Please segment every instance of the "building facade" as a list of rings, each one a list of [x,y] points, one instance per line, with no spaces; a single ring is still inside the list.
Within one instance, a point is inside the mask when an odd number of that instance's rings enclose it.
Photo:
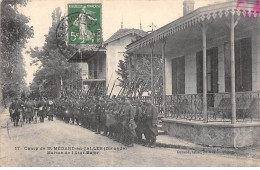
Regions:
[[[249,145],[255,143],[259,143],[254,136],[259,133],[259,124],[254,131],[250,131],[250,135],[246,134],[244,129],[240,127],[235,130],[233,125],[239,122],[254,121],[259,121],[259,111],[260,69],[260,30],[259,11],[258,4],[247,3],[247,2],[239,4],[232,0],[203,7],[193,10],[194,6],[194,1],[190,0],[184,0],[184,16],[162,27],[143,38],[127,46],[127,52],[132,53],[146,55],[161,55],[164,61],[164,113],[167,118],[163,119],[165,132],[173,136],[177,136],[197,143],[220,146],[229,146],[236,147]],[[209,124],[195,124],[190,122],[192,120],[197,120]],[[221,124],[212,128],[212,124],[207,122],[221,122]],[[248,135],[252,140],[246,144],[244,135]],[[231,126],[227,127],[222,124],[227,121],[231,122]],[[191,124],[184,123],[177,120],[188,120]],[[225,139],[227,135],[234,135],[232,137]],[[215,136],[221,134],[219,138]],[[241,141],[236,140],[243,138]]]
[[[82,70],[82,80],[86,90],[91,89],[96,89],[94,93],[99,95],[100,94],[104,94],[112,96],[113,95],[118,95],[121,88],[119,85],[118,75],[116,72],[118,69],[119,60],[124,60],[124,55],[126,50],[125,47],[129,44],[139,39],[147,34],[145,31],[138,29],[133,29],[121,28],[105,41],[102,47],[94,50],[95,52],[88,53],[88,49],[84,49],[82,46],[81,52],[77,51],[67,62],[74,62],[78,63]]]

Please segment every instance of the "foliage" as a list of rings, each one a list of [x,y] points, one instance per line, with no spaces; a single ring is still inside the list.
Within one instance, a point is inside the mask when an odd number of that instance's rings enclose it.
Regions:
[[[28,0],[3,0],[1,3],[1,54],[0,69],[1,81],[0,85],[1,87],[0,98],[5,106],[15,97],[19,96],[26,85],[24,79],[26,72],[24,68],[25,65],[23,60],[22,51],[26,44],[28,39],[32,38],[34,33],[33,32],[33,28],[27,25],[30,19],[22,14],[20,14],[17,10],[19,6],[26,6]]]
[[[52,97],[54,98],[60,96],[60,91],[64,89],[75,88],[79,89],[80,85],[81,85],[80,80],[80,69],[77,64],[68,63],[66,59],[60,52],[57,46],[56,33],[56,29],[58,24],[61,20],[61,12],[60,8],[56,8],[52,14],[52,26],[50,27],[48,35],[45,35],[45,43],[42,48],[36,47],[28,52],[32,56],[33,60],[31,64],[35,65],[39,65],[39,70],[35,73],[33,82],[30,87],[32,91],[39,93],[44,96]]]
[[[124,61],[120,60],[118,65],[119,69],[118,69],[117,73],[119,76],[120,84],[121,88],[127,81],[133,82],[134,81],[136,82],[137,90],[143,86],[143,91],[146,92],[151,92],[151,55],[137,55],[136,58],[133,54],[129,53],[125,55],[125,59]],[[153,78],[155,95],[157,95],[157,97],[161,97],[163,91],[162,87],[163,87],[162,83],[163,77],[163,71],[162,66],[163,68],[163,63],[162,59],[160,55],[153,55],[153,74],[154,74]]]

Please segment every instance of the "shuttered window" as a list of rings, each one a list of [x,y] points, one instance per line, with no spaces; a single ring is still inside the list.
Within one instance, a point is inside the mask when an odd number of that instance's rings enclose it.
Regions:
[[[185,94],[185,58],[183,55],[183,57],[172,59],[172,94]]]
[[[235,44],[235,79],[236,89],[234,89],[238,92],[245,91],[251,91],[252,89],[252,53],[251,38],[245,38],[234,42],[236,43]],[[225,86],[226,92],[231,92],[231,75],[230,48],[230,43],[225,44]]]

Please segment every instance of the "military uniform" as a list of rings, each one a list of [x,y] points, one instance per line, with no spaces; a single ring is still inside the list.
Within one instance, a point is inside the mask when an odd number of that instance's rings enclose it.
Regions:
[[[136,132],[136,138],[137,136],[136,140],[137,138],[136,142],[140,144],[142,143],[142,136],[144,132],[144,114],[142,109],[139,103],[136,106],[136,110],[135,121],[137,126],[135,130]]]
[[[39,108],[39,112],[38,113],[40,118],[40,122],[44,122],[45,113],[46,105],[45,101],[43,100],[44,99],[40,100],[37,106]]]
[[[151,104],[148,104],[145,115],[145,129],[144,133],[146,140],[146,145],[151,147],[155,147],[156,141],[156,136],[158,136],[158,130],[157,126],[158,122],[158,110],[156,106],[150,103]]]
[[[47,107],[47,113],[48,119],[49,121],[53,121],[54,109],[54,104],[52,100],[50,100],[46,103]]]
[[[14,99],[16,100],[10,105],[10,109],[11,109],[13,113],[12,112],[12,117],[14,122],[14,126],[18,126],[19,116],[21,113],[20,114],[21,105],[21,101],[18,101],[18,99]]]
[[[124,131],[123,136],[123,143],[127,145],[128,146],[133,146],[134,142],[134,139],[136,135],[135,129],[136,127],[136,125],[134,121],[135,112],[135,108],[129,103],[131,102],[127,100],[124,108],[122,114],[121,112],[122,123]]]

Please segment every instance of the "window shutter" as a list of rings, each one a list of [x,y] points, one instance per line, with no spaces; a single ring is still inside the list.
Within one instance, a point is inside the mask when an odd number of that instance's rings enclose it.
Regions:
[[[197,53],[196,56],[196,62],[197,78],[197,93],[203,93],[203,55],[202,51],[201,51]]]

